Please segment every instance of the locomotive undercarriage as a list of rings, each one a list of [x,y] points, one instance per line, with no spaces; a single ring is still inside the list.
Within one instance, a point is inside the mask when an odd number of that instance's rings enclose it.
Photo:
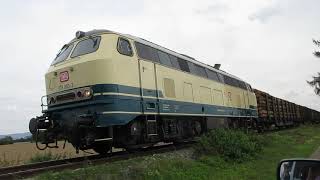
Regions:
[[[111,116],[106,110],[109,106],[105,104],[94,104],[90,105],[85,105],[68,108],[68,106],[54,106],[45,111],[43,115],[30,120],[29,128],[35,139],[37,148],[41,150],[48,148],[58,148],[58,141],[64,141],[64,148],[67,141],[75,147],[76,151],[83,150],[92,149],[101,154],[105,154],[112,150],[112,147],[118,148],[133,149],[150,146],[159,142],[179,142],[189,140],[204,133],[209,129],[220,128],[257,128],[259,123],[254,123],[254,119],[244,118],[210,117],[192,116],[161,116],[153,114],[134,116],[133,120],[125,116],[126,119],[119,119],[120,115],[115,115]]]
[[[218,118],[202,117],[180,116],[167,116],[145,115],[138,116],[127,124],[123,125],[115,125],[107,127],[101,127],[97,126],[96,121],[98,115],[89,111],[85,114],[77,113],[73,111],[69,111],[67,112],[57,112],[45,113],[43,116],[35,118],[30,121],[29,128],[36,140],[38,149],[42,150],[46,148],[58,148],[58,141],[62,140],[70,142],[75,148],[77,152],[81,150],[93,149],[100,154],[105,154],[112,150],[112,147],[119,148],[123,148],[130,150],[150,146],[159,142],[180,142],[192,139],[207,131],[207,129],[220,128],[256,128],[252,120],[245,118]]]
[[[146,116],[141,116],[132,121],[128,124],[124,126],[116,126],[113,128],[114,132],[114,146],[129,149],[134,149],[152,145],[159,142],[174,142],[185,141],[193,138],[200,135],[205,132],[205,121],[202,119],[196,118],[176,117],[162,117],[151,115]]]
[[[93,120],[80,121],[71,123],[70,121],[65,122],[57,120],[52,120],[48,114],[43,115],[43,116],[35,118],[30,121],[30,130],[35,138],[38,149],[43,150],[47,148],[58,148],[58,141],[62,140],[70,142],[74,146],[77,151],[82,150],[93,149],[100,154],[104,154],[110,151],[112,147],[123,148],[130,150],[144,147],[152,145],[160,141],[165,142],[177,142],[186,140],[199,135],[203,133],[205,129],[205,124],[203,120],[193,119],[184,119],[169,117],[158,118],[151,121],[148,116],[140,116],[128,124],[108,127],[96,127]]]
[[[38,149],[43,150],[47,148],[57,148],[58,141],[64,140],[65,142],[63,146],[64,148],[66,141],[70,142],[76,149],[78,153],[79,150],[93,149],[99,152],[107,152],[111,149],[112,145],[113,135],[113,127],[100,127],[96,126],[95,120],[97,115],[95,113],[91,113],[88,109],[87,113],[81,113],[74,111],[69,110],[66,112],[56,112],[44,113],[43,116],[34,118],[30,120],[29,127],[30,132],[32,133],[36,141],[36,145]]]

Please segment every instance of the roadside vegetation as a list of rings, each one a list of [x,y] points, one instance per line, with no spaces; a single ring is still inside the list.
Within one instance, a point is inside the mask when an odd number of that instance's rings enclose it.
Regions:
[[[0,139],[0,145],[14,144],[13,143],[13,138],[10,136],[6,136]]]
[[[61,141],[57,144],[61,147],[59,148],[47,149],[43,151],[38,150],[35,145],[35,143],[26,142],[22,142],[5,145],[0,145],[0,168],[3,167],[26,164],[51,160],[63,159],[68,158],[72,158],[81,156],[85,156],[88,154],[81,151],[78,155],[72,145],[69,143],[67,143],[65,149],[62,148],[62,145],[65,143]],[[92,152],[94,151],[89,151]]]
[[[36,177],[36,179],[134,179],[275,179],[277,164],[281,159],[299,157],[309,157],[318,147],[320,143],[319,125],[307,125],[291,129],[268,133],[262,135],[252,134],[246,134],[240,131],[224,130],[220,130],[213,131],[200,138],[199,143],[192,148],[185,150],[181,150],[174,152],[138,158],[97,166],[89,166],[84,163],[83,168],[75,170],[68,170],[56,173],[49,172]]]
[[[195,154],[197,157],[208,156],[213,156],[211,155],[219,156],[226,161],[238,162],[242,162],[248,160],[253,159],[257,156],[260,151],[261,153],[265,141],[262,135],[253,134],[247,134],[240,130],[221,129],[217,129],[210,132],[200,138],[196,146],[194,146]]]
[[[0,154],[0,168],[3,167],[12,166],[16,164],[19,164],[20,160],[20,156],[19,156],[14,159],[10,158],[10,159],[7,157],[5,153],[1,153],[3,154]]]
[[[15,159],[7,157],[5,153],[0,154],[0,168],[2,167],[15,166],[13,165],[25,164],[41,162],[55,160],[64,159],[72,157],[70,153],[65,153],[67,152],[61,153],[55,153],[55,154],[50,151],[43,153],[35,153],[29,160],[22,162],[22,158],[21,155],[16,156]]]
[[[0,145],[6,145],[15,143],[20,142],[32,142],[33,140],[32,136],[24,138],[14,139],[10,136],[6,136],[2,138],[0,138]]]

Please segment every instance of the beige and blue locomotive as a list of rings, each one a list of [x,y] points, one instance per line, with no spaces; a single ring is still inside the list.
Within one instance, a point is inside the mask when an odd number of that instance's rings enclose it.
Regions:
[[[64,45],[52,63],[45,77],[46,83],[46,94],[47,107],[43,111],[43,115],[30,121],[29,128],[33,135],[37,137],[37,144],[40,149],[48,147],[57,140],[64,139],[69,142],[78,150],[94,149],[97,153],[107,153],[112,147],[135,148],[153,144],[159,142],[173,142],[191,139],[212,128],[231,126],[249,127],[257,118],[257,105],[256,98],[249,84],[238,78],[223,71],[219,70],[219,65],[213,67],[197,61],[193,58],[170,50],[140,38],[125,34],[118,33],[106,30],[95,30],[87,32],[76,32],[76,38]]]

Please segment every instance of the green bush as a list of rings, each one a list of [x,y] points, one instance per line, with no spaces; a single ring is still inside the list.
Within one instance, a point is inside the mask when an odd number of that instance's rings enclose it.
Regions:
[[[200,138],[198,143],[196,144],[195,149],[196,154],[201,155],[213,154],[220,155],[226,160],[228,160],[240,162],[250,158],[256,154],[261,151],[264,143],[264,139],[260,135],[254,134],[247,134],[244,132],[239,130],[221,129],[216,129],[209,132],[205,135]]]
[[[13,138],[10,136],[5,136],[5,137],[0,139],[0,145],[2,145],[13,144]]]

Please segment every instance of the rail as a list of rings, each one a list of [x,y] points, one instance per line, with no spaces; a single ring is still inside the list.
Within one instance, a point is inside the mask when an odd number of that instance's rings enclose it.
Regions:
[[[123,160],[155,154],[163,153],[185,148],[189,147],[195,142],[194,141],[176,144],[171,144],[159,146],[154,146],[146,148],[133,152],[124,151],[114,152],[107,155],[108,156],[95,155],[59,160],[42,162],[36,163],[10,167],[0,168],[0,179],[18,179],[31,177],[48,171],[58,171],[66,169],[74,169],[86,167],[88,165],[95,165],[112,162]]]

